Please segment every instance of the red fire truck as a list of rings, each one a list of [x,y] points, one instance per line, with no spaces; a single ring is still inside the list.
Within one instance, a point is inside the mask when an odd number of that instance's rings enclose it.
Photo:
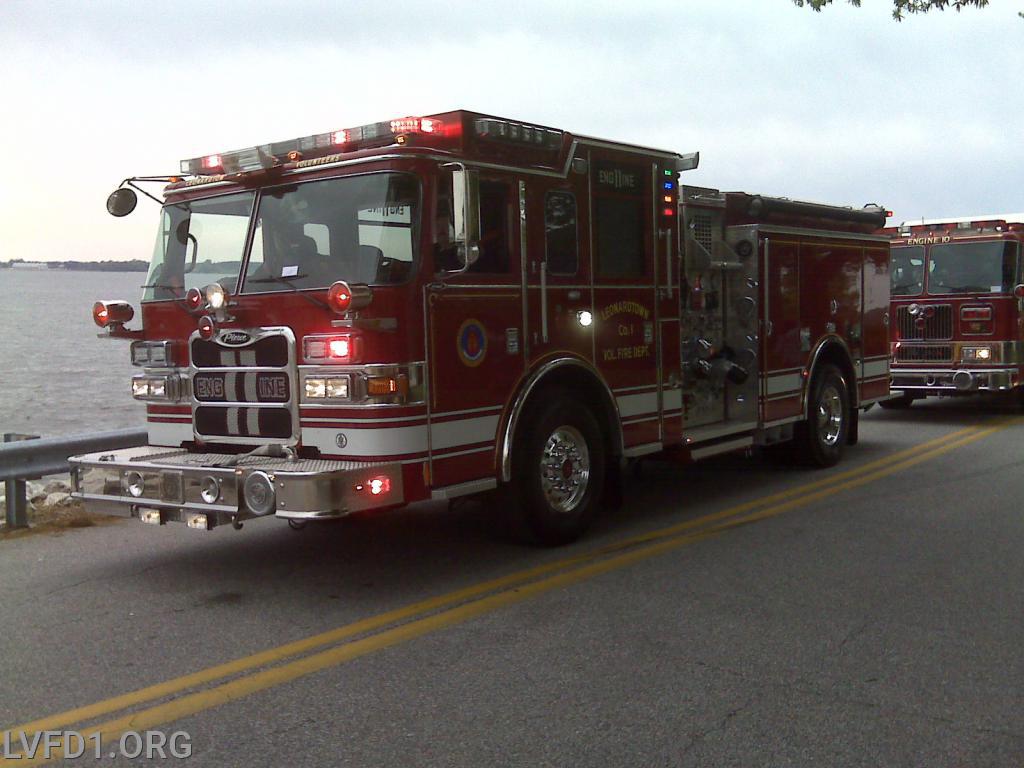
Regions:
[[[142,180],[164,182],[161,219],[141,306],[142,328],[128,329],[134,312],[126,301],[97,302],[94,319],[111,336],[132,339],[133,395],[147,403],[148,446],[72,458],[75,495],[90,505],[157,524],[178,520],[200,530],[270,514],[296,524],[414,502],[499,491],[523,531],[540,544],[562,543],[579,535],[628,460],[665,451],[693,460],[794,438],[812,463],[830,466],[856,437],[857,410],[888,396],[889,257],[882,208],[853,209],[678,185],[679,172],[696,167],[698,156],[631,146],[462,110],[424,117],[411,117],[183,161],[180,177],[129,178],[107,201],[115,216],[131,212]]]
[[[892,389],[898,396],[882,405],[889,408],[908,407],[916,398],[1014,390],[1024,392],[1024,280],[1019,247],[1024,238],[1024,213],[910,222],[883,231],[892,237]]]

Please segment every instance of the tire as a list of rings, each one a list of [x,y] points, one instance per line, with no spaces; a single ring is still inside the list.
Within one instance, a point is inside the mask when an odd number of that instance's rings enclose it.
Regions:
[[[807,420],[799,424],[795,437],[798,454],[803,462],[811,466],[828,467],[838,463],[846,444],[850,423],[849,396],[846,385],[838,369],[832,365],[823,365],[816,374],[810,388]]]
[[[879,404],[883,409],[890,410],[903,410],[909,408],[915,399],[913,395],[906,393],[898,397],[888,400],[879,402]]]
[[[557,546],[569,543],[580,537],[589,526],[600,503],[604,486],[606,463],[604,442],[596,420],[589,410],[578,402],[562,395],[532,411],[522,438],[513,450],[513,478],[507,499],[508,513],[518,538],[539,546]]]

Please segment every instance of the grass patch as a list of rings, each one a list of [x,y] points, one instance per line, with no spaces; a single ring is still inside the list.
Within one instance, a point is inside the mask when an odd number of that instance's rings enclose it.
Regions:
[[[0,541],[18,538],[43,533],[61,533],[69,529],[87,528],[116,522],[123,518],[88,513],[80,501],[65,505],[49,505],[41,504],[29,509],[28,516],[30,528],[9,529],[5,526],[0,526]]]

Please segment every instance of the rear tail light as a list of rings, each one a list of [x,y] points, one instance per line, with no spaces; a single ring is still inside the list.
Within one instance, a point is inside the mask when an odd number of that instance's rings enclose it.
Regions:
[[[120,326],[132,320],[134,316],[134,310],[128,302],[122,301],[97,301],[93,307],[93,317],[95,324],[101,328]]]

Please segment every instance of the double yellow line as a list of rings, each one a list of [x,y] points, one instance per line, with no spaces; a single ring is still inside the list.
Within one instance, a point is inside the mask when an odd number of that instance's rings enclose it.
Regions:
[[[101,734],[102,743],[117,739],[123,732],[153,728],[351,660],[463,622],[556,589],[562,588],[627,566],[742,525],[773,516],[878,480],[972,443],[1021,422],[1024,417],[1002,418],[989,427],[969,427],[848,470],[691,520],[623,540],[584,553],[480,583],[200,671],[8,729],[12,745],[24,733],[59,730],[75,724],[96,723],[82,730]],[[61,758],[55,751],[47,761],[39,758],[17,762],[23,766],[37,765]],[[153,702],[227,679],[227,681],[158,703]],[[130,709],[119,717],[95,723],[101,717]]]

